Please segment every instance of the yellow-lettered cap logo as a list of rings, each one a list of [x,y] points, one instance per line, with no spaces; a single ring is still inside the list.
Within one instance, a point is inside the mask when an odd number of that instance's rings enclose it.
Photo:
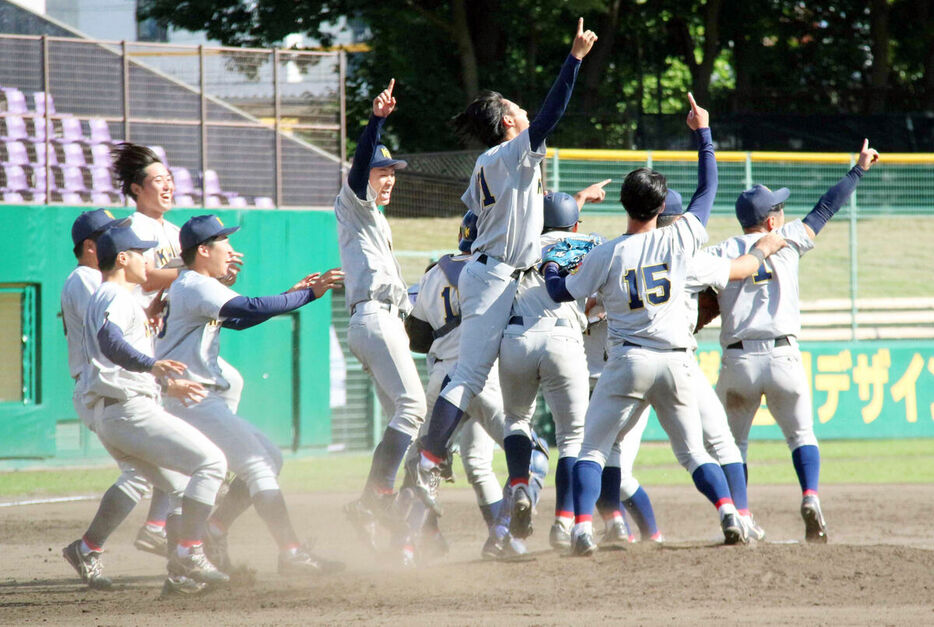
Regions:
[[[219,225],[223,228],[224,226],[221,220],[218,216],[214,216]]]
[[[383,155],[386,159],[391,159],[391,155],[389,150],[387,148],[383,147],[382,147],[381,151]]]
[[[104,210],[106,216],[107,216],[111,219],[115,219],[113,214],[108,210]]]

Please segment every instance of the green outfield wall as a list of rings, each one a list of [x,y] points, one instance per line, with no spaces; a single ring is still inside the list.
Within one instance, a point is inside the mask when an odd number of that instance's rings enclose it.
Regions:
[[[73,384],[67,369],[67,352],[60,313],[60,292],[65,279],[75,265],[70,234],[73,219],[86,208],[34,206],[0,207],[0,230],[4,238],[5,262],[0,268],[0,435],[0,458],[51,458],[61,453],[62,430],[80,432],[72,405]],[[289,316],[282,316],[246,331],[223,330],[220,353],[243,374],[245,385],[239,412],[284,447],[327,447],[331,442],[328,365],[331,307],[329,295]],[[245,254],[245,266],[234,289],[245,295],[256,296],[282,292],[308,273],[340,265],[333,212],[270,210],[176,210],[166,217],[179,226],[191,216],[214,211],[227,224],[243,227],[230,238],[234,247]],[[83,443],[74,454],[80,456],[100,452],[99,445],[85,433],[76,436]],[[115,216],[129,215],[130,209],[115,210]]]

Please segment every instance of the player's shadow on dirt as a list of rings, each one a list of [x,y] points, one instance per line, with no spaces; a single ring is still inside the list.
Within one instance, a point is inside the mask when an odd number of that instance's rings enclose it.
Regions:
[[[17,593],[23,591],[52,591],[71,592],[82,590],[105,593],[142,588],[148,588],[163,581],[165,576],[155,575],[139,575],[137,576],[122,576],[116,580],[111,588],[106,590],[94,590],[73,577],[59,578],[35,579],[28,581],[19,581],[15,580],[0,582],[0,597]]]

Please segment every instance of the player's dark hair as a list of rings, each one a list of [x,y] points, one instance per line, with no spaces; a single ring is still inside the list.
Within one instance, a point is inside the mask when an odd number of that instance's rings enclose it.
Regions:
[[[100,258],[98,266],[101,272],[105,272],[113,270],[115,266],[116,260],[116,254],[112,257],[106,258],[102,260]]]
[[[83,245],[85,240],[83,240],[75,245],[73,249],[74,254],[76,259],[80,259],[81,255],[83,251]],[[89,239],[96,243],[103,231],[96,231],[86,238],[85,239]]]
[[[776,215],[784,210],[785,203],[782,202],[772,206],[767,214],[763,220],[759,224],[749,228],[750,231],[754,231],[760,228],[764,227],[769,218]]]
[[[120,183],[122,192],[135,200],[136,196],[131,190],[132,184],[142,185],[146,177],[146,168],[154,163],[162,163],[161,159],[152,149],[141,145],[124,142],[114,147],[111,152],[112,162],[112,167]]]
[[[503,117],[509,113],[506,101],[500,93],[493,91],[484,91],[471,102],[465,110],[456,116],[452,120],[456,132],[463,140],[476,139],[491,148],[503,142],[506,136],[506,129],[503,123]]]
[[[621,187],[620,200],[630,217],[639,221],[647,221],[658,214],[663,209],[667,194],[667,182],[665,176],[660,173],[649,168],[643,167],[630,172],[625,179]]]
[[[657,228],[662,228],[670,225],[674,223],[681,215],[659,215],[656,224]]]
[[[181,258],[185,266],[189,268],[193,265],[197,254],[198,246],[203,245],[209,245],[218,240],[218,236],[214,236],[196,245],[182,251],[181,254]]]

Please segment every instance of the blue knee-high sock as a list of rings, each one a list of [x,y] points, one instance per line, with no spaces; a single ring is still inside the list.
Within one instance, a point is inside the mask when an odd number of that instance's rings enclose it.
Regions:
[[[600,496],[597,502],[597,508],[600,514],[605,517],[611,515],[618,510],[620,501],[621,467],[606,466],[603,470],[601,478],[601,491]]]
[[[83,537],[88,545],[100,549],[114,530],[123,522],[136,505],[136,502],[115,484],[106,491],[101,500],[96,514]]]
[[[479,508],[485,522],[488,528],[492,527],[495,521],[502,503],[502,499],[486,505],[480,505]]]
[[[421,440],[421,446],[423,450],[438,459],[443,459],[447,451],[447,444],[457,427],[463,414],[459,408],[443,397],[439,397],[434,406],[427,434]]]
[[[692,475],[693,480],[697,489],[713,504],[718,508],[725,503],[732,503],[728,485],[722,469],[718,464],[712,463],[706,463],[696,468]]]
[[[573,487],[575,518],[575,522],[584,522],[592,520],[595,505],[600,493],[602,469],[598,463],[590,460],[578,460],[575,464],[573,470]]]
[[[657,526],[652,505],[648,495],[641,485],[634,494],[623,502],[624,505],[638,527],[643,540],[654,537],[658,532]]]
[[[792,458],[795,470],[803,493],[812,493],[816,494],[818,490],[820,469],[820,456],[818,447],[814,445],[803,445],[792,451]]]
[[[556,505],[555,514],[558,517],[573,517],[574,513],[574,494],[571,487],[574,463],[578,460],[574,457],[562,457],[557,462],[555,474]]]
[[[742,463],[738,463],[726,464],[721,466],[724,475],[725,475],[734,504],[739,511],[748,510],[748,503],[746,479]]]
[[[411,437],[391,427],[387,427],[379,444],[375,449],[367,482],[369,488],[378,492],[393,492],[398,469],[411,441]]]
[[[744,478],[747,485],[748,487],[748,476],[749,478],[748,464],[744,461],[743,466]]]
[[[530,439],[523,434],[513,434],[504,438],[503,448],[505,452],[509,476],[510,484],[521,483],[528,484],[530,472],[529,467],[531,459],[532,447],[532,443]]]

